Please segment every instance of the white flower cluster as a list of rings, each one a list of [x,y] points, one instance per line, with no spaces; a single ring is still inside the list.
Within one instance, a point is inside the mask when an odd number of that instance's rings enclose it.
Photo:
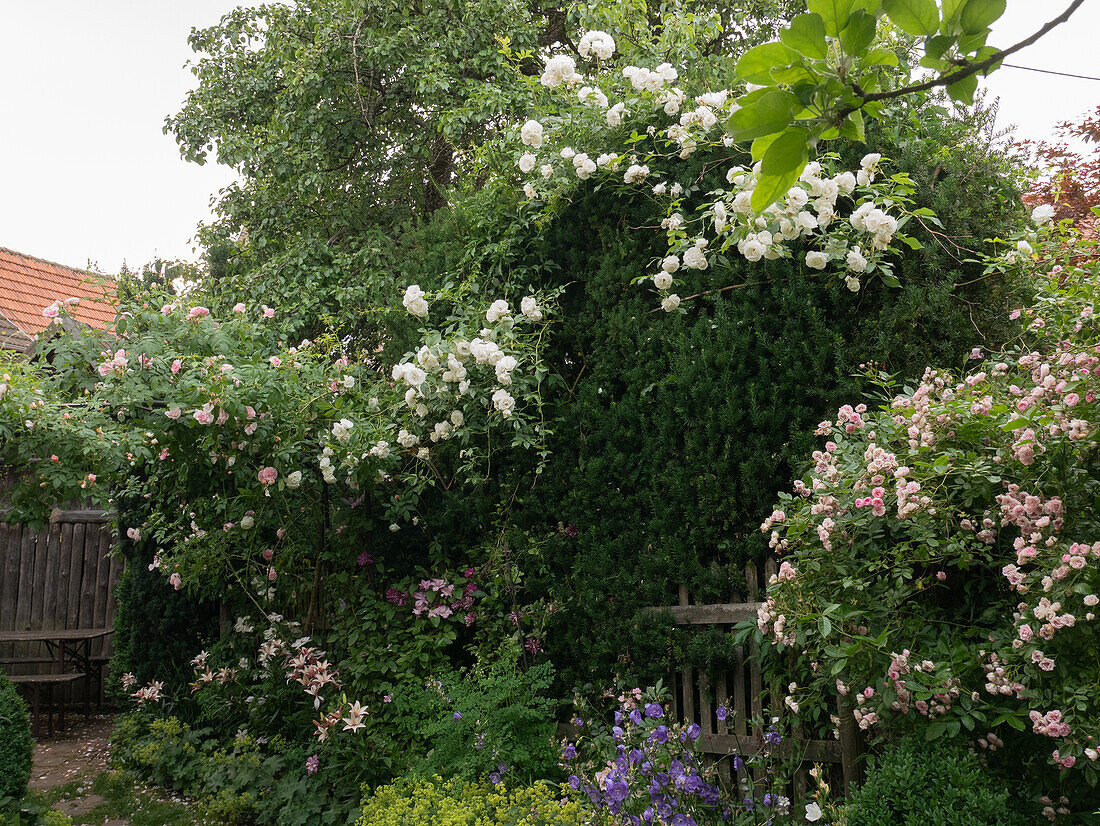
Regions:
[[[581,80],[581,76],[576,71],[576,64],[572,57],[565,55],[550,57],[546,62],[540,80],[541,84],[549,88],[554,88],[566,83],[573,83]]]
[[[814,244],[805,254],[805,266],[816,271],[838,264],[848,288],[857,292],[866,273],[891,274],[882,259],[899,229],[899,221],[874,200],[878,191],[870,189],[880,172],[881,154],[871,152],[862,159],[858,170],[825,175],[819,162],[810,163],[782,199],[759,214],[751,207],[756,184],[761,174],[760,162],[750,169],[734,166],[727,174],[730,190],[716,192],[717,198],[702,213],[712,225],[716,240],[684,238],[688,223],[675,204],[661,226],[668,231],[671,249],[652,281],[662,294],[661,305],[668,313],[678,309],[680,299],[669,292],[676,282],[672,275],[680,269],[704,270],[709,266],[708,246],[720,254],[733,247],[750,263],[792,256],[792,241]],[[715,142],[712,134],[721,121],[739,107],[728,90],[708,91],[693,98],[673,85],[679,72],[668,62],[651,69],[630,65],[621,70],[637,95],[609,105],[608,94],[594,85],[580,87],[580,102],[602,108],[608,126],[621,126],[629,106],[641,109],[654,104],[676,120],[662,131],[650,125],[648,134],[658,142],[662,137],[678,149],[679,158],[688,158],[702,141]],[[519,160],[520,170],[527,174],[539,167],[543,180],[556,174],[587,181],[600,169],[615,170],[627,185],[644,183],[652,176],[652,157],[578,151],[566,145],[557,153],[562,160],[572,160],[572,174],[551,162],[541,164],[536,152],[526,151]],[[572,59],[550,58],[543,82],[550,86],[579,80]],[[536,151],[552,141],[537,121],[528,121],[520,131],[524,145]],[[846,222],[836,220],[837,199],[855,197],[857,187],[867,190]],[[683,191],[678,183],[660,181],[650,184],[653,194],[678,199]],[[601,32],[589,32],[582,37],[586,52],[600,55],[596,44],[605,44],[613,55],[613,41],[606,45]],[[528,198],[537,197],[533,182],[523,184]],[[1036,223],[1051,218],[1046,210],[1036,210]],[[719,139],[724,146],[733,146],[733,139],[726,134]]]
[[[405,291],[402,303],[408,312],[412,315],[423,318],[427,316],[429,308],[425,298],[425,294],[418,285],[411,285]]]
[[[585,33],[578,44],[577,50],[581,57],[586,58],[593,54],[601,60],[609,60],[613,55],[616,48],[615,42],[611,35],[605,32],[596,30]]]

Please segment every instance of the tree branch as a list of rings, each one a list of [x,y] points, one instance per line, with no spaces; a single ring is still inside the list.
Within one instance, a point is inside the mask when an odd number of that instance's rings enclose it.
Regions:
[[[892,99],[942,86],[947,86],[990,68],[1012,54],[1034,43],[1050,31],[1068,20],[1073,14],[1086,0],[1073,0],[1069,7],[1060,15],[1046,24],[1039,30],[1024,40],[1006,49],[997,52],[987,59],[947,75],[927,81],[923,83],[894,90],[863,95],[861,104],[857,107],[849,107],[839,112],[840,119],[872,102]]]

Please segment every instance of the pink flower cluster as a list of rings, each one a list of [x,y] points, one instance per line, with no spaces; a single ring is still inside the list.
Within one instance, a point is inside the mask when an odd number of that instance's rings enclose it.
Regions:
[[[120,374],[125,372],[129,361],[125,350],[119,349],[112,355],[109,351],[102,354],[104,356],[109,358],[97,365],[97,371],[100,376],[106,376],[112,372],[116,372]]]
[[[1029,714],[1033,732],[1050,737],[1067,737],[1071,735],[1072,729],[1068,724],[1064,722],[1062,712],[1056,709],[1043,714],[1036,710],[1031,710]]]

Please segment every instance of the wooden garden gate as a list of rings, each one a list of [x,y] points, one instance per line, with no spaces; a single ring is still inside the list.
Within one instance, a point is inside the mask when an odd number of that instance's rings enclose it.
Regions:
[[[673,701],[672,718],[700,724],[699,750],[715,759],[732,754],[752,754],[758,747],[764,732],[752,728],[749,721],[786,716],[784,704],[786,681],[774,680],[767,686],[756,658],[756,644],[751,641],[745,646],[737,646],[730,668],[713,676],[689,666],[676,669],[669,676]],[[860,783],[862,742],[848,698],[838,696],[839,739],[824,737],[822,732],[805,732],[800,727],[787,734],[781,747],[783,753],[802,755],[802,761],[795,773],[791,793],[794,800],[805,800],[808,788],[808,770],[813,763],[829,764],[835,781],[841,782],[846,796]],[[746,594],[732,593],[729,602],[717,604],[692,604],[686,586],[679,586],[679,605],[647,609],[653,612],[669,611],[677,627],[716,627],[728,631],[737,623],[747,620],[755,622],[762,592],[760,571],[751,562],[745,569]],[[763,583],[778,571],[775,559],[769,559],[763,567]],[[725,721],[716,720],[715,709],[723,702],[731,712]],[[728,761],[723,761],[722,770],[728,778]]]
[[[30,631],[113,627],[115,607],[114,589],[122,570],[122,559],[108,555],[114,541],[106,511],[84,507],[72,507],[67,509],[54,508],[49,525],[40,530],[17,524],[0,523],[0,631]],[[0,643],[0,660],[6,673],[16,675],[46,673],[51,671],[51,657],[42,642]],[[105,661],[111,654],[111,638],[91,642],[90,657]]]

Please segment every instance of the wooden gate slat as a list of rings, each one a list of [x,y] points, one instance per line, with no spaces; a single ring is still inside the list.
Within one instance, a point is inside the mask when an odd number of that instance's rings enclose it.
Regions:
[[[46,629],[63,628],[64,624],[63,620],[59,622],[59,604],[58,595],[60,559],[61,553],[61,525],[55,523],[50,525],[47,534],[45,576],[43,584],[43,611],[41,628]]]

